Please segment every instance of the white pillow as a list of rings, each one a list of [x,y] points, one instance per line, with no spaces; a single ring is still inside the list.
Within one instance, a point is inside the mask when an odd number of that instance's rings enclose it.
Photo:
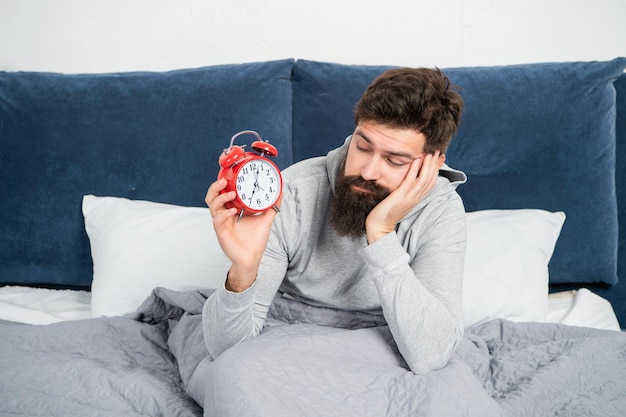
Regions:
[[[183,291],[198,288],[213,288],[223,285],[230,263],[217,242],[209,210],[204,208],[187,207],[114,197],[99,197],[87,195],[82,199],[86,230],[90,240],[94,267],[91,308],[93,317],[122,315],[134,312],[157,286]],[[490,210],[467,213],[467,246],[463,289],[464,323],[466,327],[495,318],[501,318],[516,321],[545,321],[548,313],[548,264],[565,218],[563,212],[553,213],[541,210]]]
[[[150,294],[155,287],[160,286],[181,291],[200,288],[216,288],[224,283],[230,262],[219,246],[212,224],[212,218],[207,208],[186,207],[143,201],[134,201],[122,198],[87,195],[83,199],[83,212],[86,230],[90,241],[94,267],[92,289],[92,313],[93,317],[122,315],[133,312]]]
[[[549,272],[548,265],[565,219],[565,214],[561,212],[552,213],[547,211],[535,209],[524,209],[520,210],[488,210],[467,213],[467,244],[463,287],[464,321],[465,327],[498,318],[514,321],[528,321],[543,322],[547,320],[549,302],[548,295]]]

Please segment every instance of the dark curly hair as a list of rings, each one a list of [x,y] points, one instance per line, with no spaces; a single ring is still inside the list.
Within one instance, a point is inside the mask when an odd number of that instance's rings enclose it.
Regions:
[[[433,69],[423,68],[398,68],[386,71],[372,82],[367,88],[355,107],[355,122],[368,121],[395,128],[412,129],[421,133],[426,137],[425,152],[432,153],[438,150],[443,154],[447,149],[460,124],[463,107],[463,100],[458,91],[459,87],[452,85],[447,77],[437,68]]]

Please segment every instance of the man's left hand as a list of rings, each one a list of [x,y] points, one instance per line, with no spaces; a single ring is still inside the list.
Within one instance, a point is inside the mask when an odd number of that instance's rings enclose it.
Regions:
[[[395,230],[397,224],[432,190],[436,183],[440,168],[446,158],[437,151],[433,154],[427,154],[422,158],[415,159],[412,163],[403,182],[386,198],[382,201],[371,211],[366,220],[366,232],[368,243],[371,244]]]

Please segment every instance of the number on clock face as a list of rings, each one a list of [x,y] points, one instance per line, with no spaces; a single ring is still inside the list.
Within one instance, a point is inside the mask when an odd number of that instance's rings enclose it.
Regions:
[[[236,191],[242,202],[252,209],[257,210],[264,210],[274,205],[279,196],[280,188],[280,177],[278,172],[272,164],[266,161],[257,159],[248,162],[243,165],[238,172],[236,184]]]

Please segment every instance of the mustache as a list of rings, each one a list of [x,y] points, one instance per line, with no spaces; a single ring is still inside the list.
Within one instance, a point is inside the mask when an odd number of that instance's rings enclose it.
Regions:
[[[364,189],[371,192],[375,195],[387,195],[391,192],[388,189],[379,185],[374,181],[366,180],[359,176],[347,176],[343,175],[339,181],[341,182],[344,187],[356,186]]]

